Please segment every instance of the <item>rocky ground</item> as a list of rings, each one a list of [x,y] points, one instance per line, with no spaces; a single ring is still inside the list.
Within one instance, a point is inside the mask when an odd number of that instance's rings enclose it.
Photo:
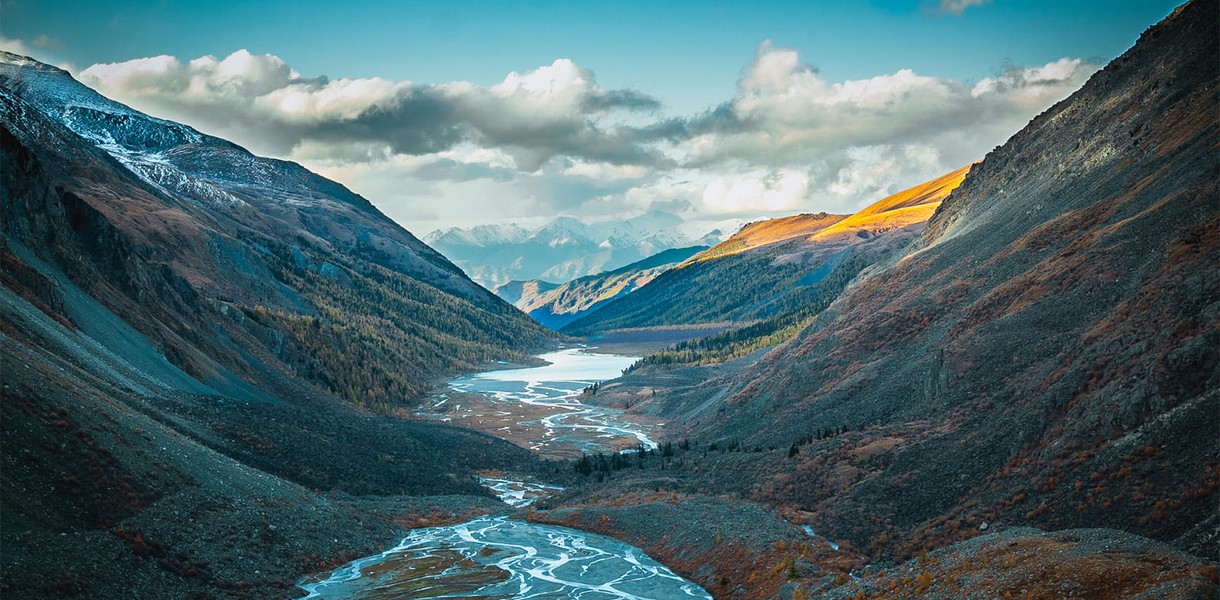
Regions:
[[[414,414],[419,419],[472,429],[507,441],[535,452],[544,460],[571,460],[581,457],[581,444],[594,444],[612,451],[628,450],[639,445],[639,441],[635,436],[625,435],[609,437],[593,432],[569,431],[558,437],[541,423],[542,419],[563,410],[513,401],[505,402],[476,393],[465,393],[443,388],[434,391],[432,396]],[[661,419],[645,415],[631,414],[624,419],[653,439],[664,437]]]
[[[853,548],[809,533],[783,518],[785,513],[740,500],[670,492],[659,481],[653,490],[589,494],[575,500],[570,494],[560,508],[527,512],[526,519],[589,530],[619,538],[642,549],[678,573],[700,584],[717,598],[748,599],[793,599],[994,598],[1197,599],[1214,598],[1220,578],[1220,567],[1157,542],[1115,530],[1095,529],[1048,532],[1026,527],[993,528],[972,539],[930,552],[906,562],[873,561]]]

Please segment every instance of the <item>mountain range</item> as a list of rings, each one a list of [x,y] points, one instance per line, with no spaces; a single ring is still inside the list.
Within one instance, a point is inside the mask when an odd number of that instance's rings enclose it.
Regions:
[[[715,337],[682,344],[674,352],[652,357],[648,360],[706,360],[713,355],[725,356],[769,346],[793,334],[840,293],[844,286],[862,270],[894,254],[921,232],[925,222],[939,204],[966,177],[967,166],[939,178],[882,199],[853,215],[805,214],[748,224],[726,241],[700,253],[656,277],[651,283],[563,326],[562,331],[576,335],[590,335],[611,330],[727,322],[749,327]]]
[[[674,248],[657,253],[647,258],[611,271],[577,278],[562,284],[553,284],[542,280],[512,281],[495,289],[495,293],[547,327],[558,330],[571,322],[582,318],[610,303],[641,288],[662,273],[680,264],[708,248],[704,245],[685,248]]]
[[[529,229],[516,225],[482,225],[467,229],[455,228],[433,231],[423,240],[458,265],[473,279],[489,289],[495,289],[512,281],[540,280],[549,283],[563,283],[576,278],[615,270],[668,249],[717,244],[733,232],[743,223],[737,219],[714,224],[708,231],[698,231],[677,216],[657,209],[623,221],[585,223],[573,217],[558,217],[539,227]]]
[[[846,215],[811,213],[758,222],[705,239],[680,233],[679,217],[656,211],[622,224],[589,224],[562,216],[537,229],[498,225],[435,232],[421,241],[339,183],[104,98],[56,68],[15,54],[0,53],[0,591],[7,597],[292,597],[299,579],[393,547],[408,529],[460,522],[491,513],[600,532],[631,544],[719,598],[1209,598],[1220,584],[1220,268],[1220,118],[1220,0],[1193,0],[1144,33],[1136,45],[979,161]],[[533,359],[573,337],[711,330],[720,332],[645,356],[620,377],[588,386],[577,398],[655,423],[667,437],[659,447],[551,463],[503,439],[419,417],[412,409],[446,377]],[[495,501],[477,478],[488,473],[537,480],[554,494],[521,511]]]

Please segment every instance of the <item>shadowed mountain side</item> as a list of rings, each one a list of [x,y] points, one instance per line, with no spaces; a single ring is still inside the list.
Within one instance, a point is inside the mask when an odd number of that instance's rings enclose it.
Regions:
[[[580,278],[558,285],[536,280],[521,282],[511,282],[495,290],[498,295],[549,328],[558,329],[569,323],[592,313],[608,303],[633,292],[651,281],[663,272],[680,264],[700,252],[707,250],[706,245],[666,250],[642,260],[612,271]]]
[[[519,351],[542,343],[550,334],[481,287],[355,194],[294,164],[259,158],[225,141],[204,136],[181,125],[148,117],[95,94],[61,71],[7,53],[0,65],[0,103],[3,107],[5,253],[31,273],[69,282],[140,332],[157,352],[198,382],[246,399],[275,394],[279,379],[300,377],[349,401],[386,410],[418,395],[432,378],[510,356],[525,358]],[[35,286],[22,295],[57,294],[62,286]],[[43,305],[52,308],[64,302],[48,297]],[[17,289],[29,282],[12,280]]]
[[[357,195],[292,163],[268,160],[175,123],[154,119],[99,96],[58,70],[12,54],[0,55],[0,368],[4,402],[0,404],[1,590],[17,598],[79,593],[91,597],[186,597],[198,592],[255,597],[285,596],[298,575],[383,548],[400,534],[402,520],[425,501],[347,495],[488,495],[471,477],[480,469],[529,469],[536,463],[528,452],[495,438],[452,427],[404,421],[372,413],[400,411],[439,376],[528,352],[553,335],[475,283]],[[485,500],[469,497],[440,512],[465,513]]]
[[[804,444],[787,467],[764,477],[751,494],[768,502],[795,505],[816,515],[816,528],[874,552],[904,555],[975,535],[982,523],[1029,524],[1045,528],[1117,527],[1216,558],[1220,451],[1217,316],[1220,306],[1220,209],[1217,198],[1217,2],[1191,2],[1142,35],[1138,44],[1092,78],[1079,92],[1045,112],[975,167],[937,211],[919,241],[896,264],[866,273],[794,340],[769,354],[738,380],[736,393],[691,432],[704,439],[783,447]],[[817,432],[844,428],[852,433],[822,440]]]
[[[858,271],[911,242],[940,201],[959,183],[971,167],[965,167],[934,180],[884,198],[853,216],[808,214],[757,222],[749,225],[724,242],[661,274],[647,285],[562,328],[566,334],[585,335],[616,329],[731,321],[746,323],[762,319],[779,318],[785,321],[781,326],[764,326],[769,332],[784,329],[808,317],[809,308],[835,295]],[[834,274],[840,280],[832,291],[824,282]]]

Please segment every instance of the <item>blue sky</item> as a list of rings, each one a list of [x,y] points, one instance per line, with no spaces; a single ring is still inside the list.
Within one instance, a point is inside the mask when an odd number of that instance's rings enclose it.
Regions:
[[[413,229],[486,220],[527,220],[539,214],[570,213],[589,218],[613,218],[640,212],[652,205],[681,207],[688,219],[745,218],[817,209],[848,211],[875,197],[975,160],[1042,110],[1083,83],[1088,74],[1131,46],[1142,31],[1171,12],[1177,2],[1024,2],[959,0],[890,2],[310,2],[74,2],[3,0],[0,4],[0,32],[5,46],[72,69],[87,83],[142,110],[183,121],[246,145],[258,152],[290,158],[349,184]],[[493,103],[512,72],[575,85],[569,95],[552,103],[549,122],[529,109],[529,97],[507,107]],[[222,60],[246,49],[225,73],[240,66],[247,97],[228,96],[232,82],[208,86],[211,96],[181,100],[184,80],[217,81],[213,65],[189,62],[207,55]],[[341,92],[348,102],[361,89],[367,104],[308,117],[284,112],[283,95],[311,81],[309,107]],[[385,112],[402,109],[387,127],[401,128],[399,137],[357,134],[352,126],[355,113]],[[877,115],[836,133],[834,108],[815,123],[798,115],[847,103],[853,116],[872,109]],[[299,134],[270,142],[250,124],[279,118],[299,129]],[[440,128],[420,128],[426,109],[438,110],[453,121]],[[293,77],[254,82],[282,65]],[[176,58],[177,66],[138,61],[164,55]],[[97,63],[130,63],[128,69],[89,69]],[[714,197],[740,183],[736,199]],[[912,120],[936,123],[921,132]],[[341,79],[368,85],[335,87]],[[488,205],[489,193],[509,199]],[[446,211],[441,205],[479,208]],[[128,76],[139,65],[142,78]],[[617,131],[627,124],[642,131]]]

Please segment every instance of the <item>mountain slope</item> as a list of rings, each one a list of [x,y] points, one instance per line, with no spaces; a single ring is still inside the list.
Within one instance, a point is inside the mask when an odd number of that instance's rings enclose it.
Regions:
[[[1029,524],[1044,528],[1115,527],[1172,543],[1191,552],[1216,558],[1220,392],[1220,340],[1215,323],[1220,306],[1220,217],[1215,93],[1220,82],[1216,1],[1189,3],[1141,36],[1138,44],[985,158],[941,205],[921,237],[896,264],[868,272],[789,344],[774,351],[740,379],[718,416],[693,425],[695,435],[753,445],[795,445],[793,460],[771,467],[751,493],[770,502],[798,507],[814,516],[814,527],[873,552],[907,554],[976,535],[985,524]]]
[[[400,520],[423,502],[364,495],[487,494],[470,476],[476,469],[529,467],[530,453],[500,440],[457,428],[380,417],[357,407],[391,411],[408,404],[438,376],[527,351],[551,334],[485,290],[355,194],[294,164],[254,157],[237,146],[111,102],[77,83],[66,73],[20,56],[0,54],[0,365],[3,399],[0,409],[1,590],[18,598],[77,593],[93,597],[214,595],[283,596],[294,579],[348,554],[379,550],[401,534]]]
[[[764,326],[763,338],[803,320],[809,315],[793,316],[796,312],[838,295],[843,285],[860,270],[910,242],[937,205],[961,180],[970,167],[965,168],[883,199],[855,215],[845,216],[822,213],[774,219],[747,225],[729,239],[665,273],[641,289],[610,304],[592,315],[574,321],[562,329],[566,334],[583,335],[614,329],[729,321],[746,322],[783,317],[784,323]],[[822,285],[832,274],[836,274],[834,286]]]
[[[4,234],[11,249],[25,248],[42,261],[65,270],[78,285],[129,320],[178,366],[196,379],[225,381],[216,385],[274,387],[273,379],[300,374],[350,401],[386,407],[415,397],[432,377],[504,357],[521,341],[539,343],[546,334],[355,194],[292,163],[255,157],[241,148],[177,124],[147,117],[93,93],[61,71],[7,55],[0,68],[11,164],[22,166],[7,173],[10,190]],[[342,349],[350,346],[376,355],[350,356]],[[82,248],[71,247],[73,237],[81,237]]]
[[[740,253],[755,248],[813,234],[845,218],[847,215],[831,215],[825,212],[814,214],[803,214],[754,222],[746,225],[728,239],[698,256],[696,260],[701,261]]]
[[[700,252],[708,249],[705,245],[670,249],[612,271],[583,277],[558,285],[536,280],[521,282],[511,282],[495,290],[500,297],[510,302],[539,322],[552,329],[558,329],[571,322],[595,311],[610,302],[628,294],[643,286],[665,271],[678,265]]]

